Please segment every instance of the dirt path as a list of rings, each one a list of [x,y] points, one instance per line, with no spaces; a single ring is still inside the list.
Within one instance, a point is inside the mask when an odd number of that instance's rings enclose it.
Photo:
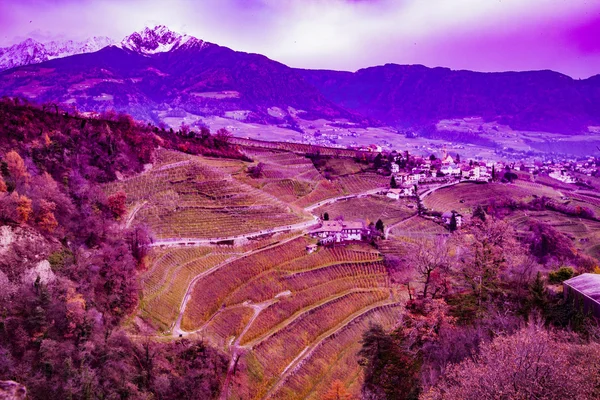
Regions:
[[[171,329],[172,335],[177,337],[180,335],[185,336],[191,333],[181,330],[181,321],[187,305],[191,297],[193,287],[199,280],[228,264],[235,261],[274,247],[279,246],[296,239],[303,234],[299,234],[292,237],[265,247],[260,249],[250,250],[246,252],[230,258],[222,262],[194,277],[188,286],[181,304],[179,308],[179,313],[177,318]]]
[[[322,206],[327,205],[340,201],[355,198],[360,196],[371,195],[376,194],[386,189],[386,187],[379,187],[381,188],[372,189],[364,192],[336,197],[328,199],[323,200],[312,205],[305,207],[304,210],[310,212],[317,208]]]
[[[147,203],[147,201],[143,201],[142,203],[137,203],[129,214],[126,221],[125,226],[125,228],[130,228],[131,225],[138,211],[140,211]]]
[[[386,227],[384,231],[384,237],[387,238],[388,238],[389,235],[391,230],[396,226],[409,220],[418,216],[418,214],[414,214],[397,222]]]
[[[221,392],[220,399],[223,400],[227,400],[229,396],[229,389],[232,377],[236,367],[236,365],[241,355],[245,352],[246,348],[240,345],[241,338],[243,337],[250,328],[256,319],[262,311],[278,301],[277,295],[275,298],[261,303],[253,304],[246,302],[242,305],[253,309],[254,313],[252,317],[230,347],[231,354],[231,358],[227,372],[226,378]]]

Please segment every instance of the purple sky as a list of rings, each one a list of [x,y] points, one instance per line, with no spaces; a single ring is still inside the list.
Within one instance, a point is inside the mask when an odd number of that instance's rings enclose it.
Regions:
[[[117,40],[143,27],[164,24],[175,30],[239,50],[260,53],[294,67],[323,68],[350,70],[391,62],[402,64],[419,64],[485,71],[553,69],[577,78],[583,78],[600,73],[600,0],[152,0],[148,1],[132,0],[0,0],[0,46],[5,46],[30,36],[41,40],[59,38],[85,39],[90,36],[108,36]]]

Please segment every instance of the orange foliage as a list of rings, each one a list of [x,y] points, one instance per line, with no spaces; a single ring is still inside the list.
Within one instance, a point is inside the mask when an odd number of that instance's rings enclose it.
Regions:
[[[120,219],[126,212],[126,200],[127,196],[125,192],[120,191],[115,193],[108,197],[108,206],[111,212],[112,212],[116,219]]]
[[[7,185],[1,175],[0,177],[0,193],[4,193],[7,192]]]
[[[328,391],[323,397],[323,400],[351,400],[352,396],[347,390],[343,383],[339,380],[335,380]]]
[[[6,154],[5,158],[8,168],[10,174],[15,180],[19,181],[28,182],[29,176],[23,160],[19,154],[13,150]]]
[[[38,218],[38,224],[41,229],[47,232],[51,233],[55,230],[58,225],[58,223],[55,217],[54,212],[56,208],[56,203],[44,200],[40,200],[40,212]]]
[[[32,202],[29,198],[24,195],[19,195],[17,202],[17,218],[20,223],[26,223],[29,219],[32,213]]]

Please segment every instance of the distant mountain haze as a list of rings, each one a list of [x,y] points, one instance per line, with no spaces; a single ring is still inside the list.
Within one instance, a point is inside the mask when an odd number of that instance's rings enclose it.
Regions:
[[[565,75],[550,71],[484,73],[409,65],[388,64],[352,72],[294,69],[261,55],[239,52],[158,26],[134,33],[115,45],[109,45],[93,53],[94,46],[49,46],[30,40],[9,51],[21,54],[13,63],[15,67],[0,73],[0,95],[23,96],[37,102],[57,102],[74,106],[80,111],[103,111],[111,109],[132,114],[136,118],[159,123],[166,113],[189,113],[201,116],[222,115],[229,111],[246,111],[246,121],[264,123],[281,122],[269,112],[274,106],[289,114],[284,118],[293,119],[296,115],[305,119],[345,119],[353,122],[399,127],[422,126],[447,118],[477,116],[507,124],[516,129],[566,133],[586,132],[589,125],[600,125],[600,75],[583,80],[575,80]],[[1,49],[0,60],[5,60],[8,49]],[[62,59],[44,55],[50,51]]]

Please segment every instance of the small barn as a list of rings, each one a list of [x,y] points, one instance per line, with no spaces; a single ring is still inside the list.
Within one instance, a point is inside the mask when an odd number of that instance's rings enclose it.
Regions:
[[[595,317],[600,318],[600,274],[585,273],[563,282],[563,290],[565,298],[571,298],[583,304],[584,310],[586,312],[591,312]]]

